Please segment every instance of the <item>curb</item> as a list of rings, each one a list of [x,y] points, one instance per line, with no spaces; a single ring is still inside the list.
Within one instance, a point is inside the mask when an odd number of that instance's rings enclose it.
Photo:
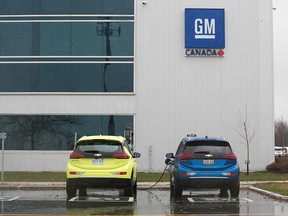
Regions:
[[[286,196],[278,194],[268,191],[258,188],[251,186],[253,187],[249,187],[249,189],[260,194],[270,197],[275,199],[284,201],[288,201],[288,196]]]

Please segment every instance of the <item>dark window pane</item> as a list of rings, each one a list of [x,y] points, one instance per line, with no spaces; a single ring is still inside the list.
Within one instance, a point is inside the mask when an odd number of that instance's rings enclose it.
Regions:
[[[26,1],[20,0],[1,0],[0,3],[0,14],[6,14],[11,15],[20,14],[18,15],[27,14],[32,14],[36,13],[37,15],[38,11],[36,10],[35,12],[34,7],[34,5],[38,5],[38,3],[33,0],[24,0]]]
[[[13,56],[11,55],[18,56],[28,56],[32,55],[32,23],[2,23],[0,24],[1,28],[1,40],[0,44],[1,54],[3,56]]]
[[[134,0],[83,0],[22,0],[0,0],[0,14],[9,14],[13,15],[18,14],[130,14],[134,15]]]
[[[83,4],[83,0],[78,0],[76,1],[72,1],[72,6],[73,14],[129,14],[133,15],[134,13],[134,0],[120,0],[122,1],[116,0],[85,0],[85,4]]]
[[[39,67],[39,92],[69,92],[71,91],[70,84],[70,65],[64,64],[40,64]]]
[[[27,92],[31,91],[32,83],[32,65],[30,64],[22,64],[21,66],[17,64],[0,64],[0,88],[2,92]]]
[[[77,133],[78,137],[79,138],[86,135],[108,134],[110,129],[111,135],[123,135],[123,131],[127,127],[133,128],[133,116],[73,116],[65,115],[67,116],[49,115],[13,115],[9,116],[0,116],[0,128],[7,133],[7,138],[5,141],[5,149],[8,150],[73,150],[75,133]],[[110,121],[112,117],[114,121]]]
[[[2,23],[1,25],[2,37],[0,43],[1,56],[29,56],[33,55],[48,56],[68,56],[72,55],[77,56],[133,56],[134,50],[134,30],[133,23],[58,23]]]
[[[133,64],[110,64],[108,65],[107,66],[107,70],[106,70],[104,83],[106,84],[107,92],[133,92]]]
[[[114,64],[112,63],[108,64],[58,64],[54,64],[0,64],[0,92],[133,92],[133,63]]]
[[[71,53],[71,24],[69,23],[41,23],[40,26],[40,55],[46,56],[53,55],[70,55]]]
[[[40,14],[71,14],[71,0],[39,0],[41,3],[41,12],[38,13]],[[86,0],[85,1],[81,1],[85,4]]]

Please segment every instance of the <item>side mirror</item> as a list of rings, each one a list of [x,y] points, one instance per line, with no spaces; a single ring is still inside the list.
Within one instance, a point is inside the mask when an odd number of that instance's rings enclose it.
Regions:
[[[134,151],[133,158],[140,158],[141,156],[141,154],[137,152],[135,152]]]
[[[167,153],[166,156],[166,158],[174,158],[174,154],[172,153]]]

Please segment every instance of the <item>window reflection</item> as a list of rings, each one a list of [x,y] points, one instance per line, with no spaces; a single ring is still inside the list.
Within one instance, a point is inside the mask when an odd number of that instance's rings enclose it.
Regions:
[[[133,92],[134,35],[134,0],[24,0],[0,0],[0,30],[1,34],[0,41],[0,92]]]
[[[0,64],[0,92],[133,92],[133,64],[129,63],[89,64],[54,64]]]
[[[58,22],[54,23],[0,23],[0,31],[2,31],[0,49],[1,56],[32,56],[30,55],[42,56],[107,56],[107,48],[109,47],[114,56],[133,56],[134,48],[134,30],[133,23],[91,23],[65,23]],[[116,30],[109,35],[105,26],[109,26],[109,30]],[[109,44],[107,44],[107,34],[109,37]]]
[[[123,135],[124,128],[129,127],[133,128],[133,116],[71,116],[67,115],[63,116],[47,115],[14,115],[10,116],[0,116],[0,126],[7,134],[7,138],[5,141],[5,149],[10,150],[73,150],[75,133],[77,132],[78,138],[85,135],[107,134],[116,135]],[[113,125],[111,125],[111,120],[113,117]],[[113,129],[111,132],[111,126]]]
[[[86,1],[80,0],[25,0],[25,5],[23,0],[0,0],[0,14],[54,14],[134,14],[134,1],[132,0],[84,0]]]

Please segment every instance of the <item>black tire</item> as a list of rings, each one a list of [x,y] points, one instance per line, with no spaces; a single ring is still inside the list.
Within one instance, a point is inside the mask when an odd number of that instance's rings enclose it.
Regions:
[[[133,184],[133,194],[135,198],[137,195],[137,178]]]
[[[86,197],[87,195],[87,188],[85,186],[81,186],[79,189],[79,196],[82,197]]]
[[[124,188],[124,196],[129,196],[129,197],[133,196],[133,188],[134,190],[133,185],[133,181],[132,177],[129,181],[128,185]]]
[[[179,184],[175,183],[174,188],[174,192],[175,198],[181,198],[182,197],[183,189]]]
[[[218,196],[223,197],[228,197],[228,193],[227,188],[220,188],[220,195]]]
[[[182,197],[183,189],[182,187],[178,182],[175,176],[176,175],[170,177],[170,197],[173,198],[180,198]]]
[[[76,196],[77,188],[75,184],[71,183],[71,180],[67,179],[66,182],[66,188],[67,198],[68,200]]]
[[[231,197],[238,197],[239,196],[240,188],[239,179],[237,182],[232,185],[230,189],[230,193]]]

